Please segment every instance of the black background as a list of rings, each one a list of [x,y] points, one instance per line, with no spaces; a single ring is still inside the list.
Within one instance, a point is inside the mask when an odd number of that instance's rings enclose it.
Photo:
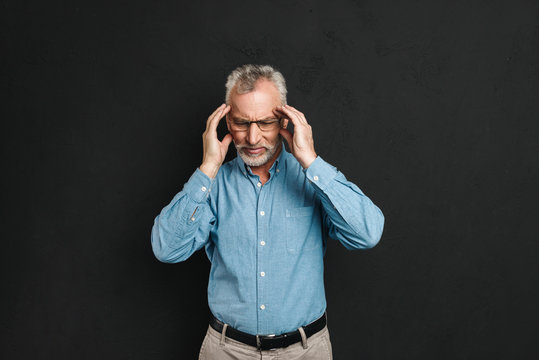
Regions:
[[[245,63],[271,64],[283,72],[288,84],[290,104],[305,113],[312,126],[317,152],[359,186],[383,212],[387,221],[381,241],[372,251],[348,251],[337,241],[330,242],[325,260],[328,321],[336,359],[536,359],[539,353],[533,342],[539,338],[536,187],[538,182],[539,8],[538,1],[243,1],[180,2],[172,1],[1,1],[2,174],[2,291],[1,358],[6,359],[196,359],[208,323],[207,285],[210,263],[202,250],[183,263],[167,265],[155,259],[149,242],[154,218],[176,194],[202,160],[202,135],[208,115],[223,102],[226,74]],[[231,146],[228,159],[236,155]]]

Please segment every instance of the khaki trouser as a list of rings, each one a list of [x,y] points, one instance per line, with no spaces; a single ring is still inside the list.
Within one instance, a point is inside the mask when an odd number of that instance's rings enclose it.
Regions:
[[[332,348],[327,324],[323,329],[314,334],[310,337],[306,338],[305,333],[302,327],[298,329],[302,335],[302,341],[292,344],[287,347],[269,350],[257,350],[256,347],[244,344],[238,341],[225,336],[209,326],[201,347],[199,355],[199,360],[285,360],[333,360]]]

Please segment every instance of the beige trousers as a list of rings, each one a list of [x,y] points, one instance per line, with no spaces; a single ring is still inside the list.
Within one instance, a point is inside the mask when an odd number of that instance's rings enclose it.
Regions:
[[[209,326],[201,347],[199,355],[199,360],[285,360],[333,360],[332,348],[327,324],[324,328],[307,339],[302,327],[298,329],[302,334],[303,340],[287,347],[269,350],[257,350],[254,346],[247,345],[223,335]]]

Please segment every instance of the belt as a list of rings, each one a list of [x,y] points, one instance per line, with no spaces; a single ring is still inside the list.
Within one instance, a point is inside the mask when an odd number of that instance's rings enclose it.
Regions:
[[[286,347],[302,340],[300,331],[298,330],[278,335],[254,335],[240,331],[229,326],[227,326],[225,335],[233,339],[255,347],[259,350],[267,350]],[[325,311],[324,313],[320,318],[309,324],[303,327],[306,337],[309,337],[324,328],[327,322]],[[221,334],[224,324],[211,314],[210,321],[210,326]]]

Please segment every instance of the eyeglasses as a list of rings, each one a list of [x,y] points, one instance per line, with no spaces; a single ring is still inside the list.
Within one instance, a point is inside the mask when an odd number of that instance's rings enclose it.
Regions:
[[[263,120],[253,121],[235,120],[231,120],[230,124],[233,131],[247,131],[252,123],[254,123],[258,126],[261,131],[269,131],[275,129],[278,124],[280,123],[281,119],[267,119]]]

